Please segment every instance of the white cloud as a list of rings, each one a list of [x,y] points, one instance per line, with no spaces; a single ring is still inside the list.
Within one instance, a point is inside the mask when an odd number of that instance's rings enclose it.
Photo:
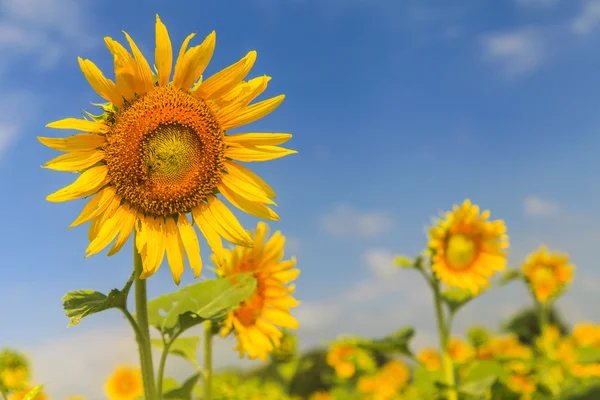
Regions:
[[[8,149],[11,144],[16,137],[18,133],[18,127],[13,124],[6,124],[0,123],[0,160],[4,154]]]
[[[571,28],[574,33],[582,35],[591,33],[600,23],[600,0],[590,0],[585,3],[580,14],[571,21]]]
[[[530,7],[539,7],[550,8],[555,6],[559,4],[559,0],[516,0],[516,3],[521,6]]]
[[[331,214],[324,217],[321,222],[325,231],[334,236],[357,236],[370,237],[379,235],[390,231],[392,227],[391,217],[385,213],[379,212],[360,212],[349,206],[345,205],[341,205],[334,210]]]
[[[523,205],[525,214],[529,216],[541,217],[546,216],[552,216],[557,214],[560,212],[560,208],[558,204],[535,196],[527,196],[524,200]]]
[[[383,281],[397,276],[400,269],[394,265],[394,254],[388,250],[382,249],[372,249],[367,251],[363,255],[363,260],[376,279]]]
[[[490,34],[483,37],[481,41],[483,48],[485,59],[491,62],[499,63],[502,70],[505,75],[510,77],[528,72],[536,68],[543,61],[545,54],[545,49],[544,42],[539,34],[534,29],[524,29],[516,31]]]
[[[297,256],[300,250],[301,244],[299,239],[295,237],[286,236],[285,249],[286,254],[292,256]]]

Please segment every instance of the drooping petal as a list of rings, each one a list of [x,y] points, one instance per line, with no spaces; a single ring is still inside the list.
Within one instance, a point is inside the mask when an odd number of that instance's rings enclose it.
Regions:
[[[155,59],[158,72],[158,85],[164,87],[168,84],[172,68],[173,58],[171,41],[166,27],[162,22],[157,13],[156,18],[156,36]]]
[[[112,217],[121,204],[121,199],[118,195],[114,196],[104,211],[100,213],[95,217],[93,219],[90,225],[88,232],[88,239],[90,242],[94,240],[98,234],[99,231],[105,222],[111,217]]]
[[[202,259],[200,253],[200,246],[196,232],[193,227],[189,222],[187,216],[184,214],[179,214],[178,221],[179,232],[191,267],[194,272],[194,277],[197,278],[200,276],[202,269]]]
[[[260,218],[271,220],[280,220],[279,216],[271,209],[263,204],[258,203],[250,201],[239,195],[229,189],[224,185],[218,185],[218,189],[225,198],[231,203],[243,211],[252,215],[256,216]]]
[[[173,83],[174,86],[187,90],[198,80],[208,65],[214,52],[216,40],[216,33],[214,31],[206,37],[202,44],[191,48],[186,52],[182,61],[182,66],[178,71],[179,73],[174,76]]]
[[[73,172],[80,171],[89,167],[104,159],[105,154],[104,151],[98,150],[91,151],[87,151],[71,152],[55,158],[47,162],[44,168],[60,171]]]
[[[108,173],[108,169],[106,165],[101,165],[87,170],[80,175],[72,184],[65,187],[52,194],[48,195],[46,199],[51,202],[59,202],[72,200],[90,195],[95,193],[103,186],[109,182]]]
[[[244,79],[250,71],[256,59],[256,51],[250,51],[246,56],[236,63],[222,70],[204,81],[194,93],[195,96],[207,99],[213,98],[229,91]]]
[[[232,191],[250,201],[259,202],[265,204],[275,204],[273,200],[269,199],[264,191],[253,183],[243,179],[233,174],[223,174],[221,181],[221,185],[227,186]]]
[[[87,132],[96,133],[108,133],[110,128],[106,124],[102,122],[96,122],[82,119],[72,118],[67,118],[52,122],[46,125],[46,127],[58,129],[68,129]]]
[[[225,164],[226,169],[229,174],[237,176],[240,179],[244,180],[253,185],[260,188],[266,195],[267,197],[272,199],[276,198],[276,195],[272,188],[263,180],[257,175],[247,168],[237,163],[230,161],[226,161]]]
[[[118,91],[115,84],[112,80],[106,78],[98,67],[90,60],[84,60],[80,57],[78,57],[79,66],[90,85],[101,97],[108,101],[113,103],[117,107],[121,107],[123,100]]]
[[[116,194],[115,188],[112,186],[108,186],[97,193],[84,207],[81,213],[73,223],[69,227],[69,229],[79,225],[88,221],[94,218],[105,210],[113,200],[115,198]]]
[[[127,241],[130,236],[135,224],[137,220],[137,211],[129,206],[124,204],[124,215],[122,223],[119,229],[119,235],[112,246],[107,255],[111,256],[119,252],[124,245]]]
[[[122,226],[127,223],[127,215],[129,214],[125,209],[125,207],[119,207],[113,215],[113,216],[107,219],[101,227],[97,235],[88,246],[86,250],[86,258],[103,250],[106,246],[112,242],[119,232]]]
[[[248,106],[243,109],[243,110],[236,113],[235,117],[229,119],[224,123],[222,125],[222,129],[227,130],[233,129],[250,123],[262,118],[270,113],[278,107],[284,99],[286,95],[280,95]]]
[[[170,269],[171,269],[172,275],[176,285],[179,285],[181,281],[181,276],[184,270],[184,247],[176,224],[173,218],[169,217],[166,218],[165,231],[165,245],[166,253]]]
[[[292,154],[296,154],[298,151],[284,148],[277,146],[255,146],[251,147],[228,147],[225,152],[226,157],[230,158],[237,161],[246,162],[259,162],[273,160]]]
[[[135,60],[137,68],[137,72],[136,77],[142,91],[137,94],[144,94],[152,90],[153,86],[153,76],[152,71],[146,59],[143,54],[139,49],[136,44],[132,39],[127,33],[123,31],[124,34],[129,44]]]
[[[292,136],[292,134],[284,133],[240,133],[242,134],[226,135],[224,137],[224,141],[230,145],[236,145],[241,147],[252,146],[259,146],[278,145],[287,142]]]
[[[200,205],[192,210],[192,215],[194,220],[198,226],[200,230],[206,239],[213,252],[219,257],[221,257],[223,253],[223,248],[222,241],[220,236],[207,219],[205,214],[208,212],[208,206],[205,202]]]
[[[297,329],[299,325],[296,319],[286,312],[278,309],[270,308],[265,308],[262,313],[263,317],[272,323],[279,326],[286,328],[293,329]]]
[[[106,138],[103,136],[92,134],[79,134],[63,138],[55,138],[37,137],[41,143],[50,148],[60,151],[66,152],[91,151],[100,148],[106,144]]]
[[[145,279],[154,274],[160,267],[164,258],[165,252],[165,225],[162,218],[146,217],[145,219],[146,231],[145,235],[146,241],[145,250],[145,254],[142,254],[143,271],[140,278]]]
[[[215,196],[210,196],[207,198],[208,202],[208,209],[209,213],[206,213],[206,217],[210,214],[215,223],[210,225],[224,238],[232,243],[248,247],[252,247],[253,241],[246,231],[241,225],[233,213]]]

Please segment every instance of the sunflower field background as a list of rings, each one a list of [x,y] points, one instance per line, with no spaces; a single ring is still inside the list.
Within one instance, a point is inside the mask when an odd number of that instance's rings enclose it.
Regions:
[[[2,210],[0,301],[0,400],[129,400],[140,399],[340,400],[600,399],[600,274],[597,265],[600,187],[597,183],[600,114],[594,101],[599,90],[600,1],[592,0],[435,1],[351,0],[150,1],[0,0],[0,206]]]

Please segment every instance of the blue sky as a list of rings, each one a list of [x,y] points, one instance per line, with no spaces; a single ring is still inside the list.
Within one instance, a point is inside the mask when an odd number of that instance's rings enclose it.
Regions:
[[[600,242],[600,185],[597,180],[600,119],[596,98],[599,91],[600,0],[430,1],[354,0],[273,0],[181,2],[147,1],[141,9],[138,1],[90,4],[72,0],[1,0],[0,5],[0,175],[3,234],[0,247],[3,257],[0,284],[0,343],[28,350],[38,365],[36,375],[55,396],[81,390],[93,399],[95,390],[115,363],[136,358],[128,328],[117,312],[94,316],[67,330],[60,298],[69,290],[87,288],[105,291],[122,284],[130,274],[131,246],[109,259],[104,253],[85,260],[87,226],[66,230],[85,202],[46,203],[45,196],[74,180],[69,174],[41,169],[40,165],[58,154],[38,143],[36,136],[60,136],[65,133],[44,128],[49,121],[76,116],[99,100],[77,67],[77,56],[90,59],[111,76],[112,59],[101,40],[105,35],[123,41],[121,30],[126,30],[150,59],[154,48],[154,15],[159,12],[177,49],[189,32],[197,31],[196,43],[216,29],[217,47],[206,76],[224,68],[255,48],[259,57],[251,74],[273,76],[265,97],[285,93],[287,98],[277,111],[243,131],[293,132],[289,146],[300,153],[251,167],[276,189],[281,221],[270,225],[290,238],[289,255],[297,254],[302,273],[297,282],[302,341],[305,347],[341,333],[383,334],[403,324],[416,324],[422,344],[432,342],[433,317],[426,287],[409,271],[395,271],[389,262],[394,253],[416,254],[425,244],[424,228],[433,216],[468,197],[506,222],[512,239],[511,264],[515,265],[542,242],[571,254],[578,268],[574,290],[560,303],[568,319],[600,320],[595,291],[600,281],[595,252]],[[492,326],[528,301],[524,289],[511,287],[488,295],[466,310],[457,323],[457,332],[477,319]],[[148,283],[151,296],[175,289],[165,265]],[[56,369],[78,374],[85,385],[68,382]],[[62,361],[61,368],[40,366],[58,362],[70,350],[79,361]],[[224,364],[237,358],[228,344],[222,348]],[[257,220],[237,212],[245,226],[252,227]],[[96,375],[81,366],[93,359]],[[193,282],[191,271],[185,271],[183,285]]]

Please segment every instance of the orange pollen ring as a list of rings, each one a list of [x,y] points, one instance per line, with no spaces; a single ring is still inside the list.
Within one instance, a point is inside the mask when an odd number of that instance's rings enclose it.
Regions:
[[[216,118],[204,100],[197,98],[182,90],[171,87],[155,87],[152,91],[138,98],[117,112],[109,124],[111,128],[106,136],[107,142],[104,148],[109,177],[117,193],[136,210],[147,215],[168,216],[188,212],[199,204],[209,195],[213,193],[223,174],[225,145],[223,138],[224,134]]]

